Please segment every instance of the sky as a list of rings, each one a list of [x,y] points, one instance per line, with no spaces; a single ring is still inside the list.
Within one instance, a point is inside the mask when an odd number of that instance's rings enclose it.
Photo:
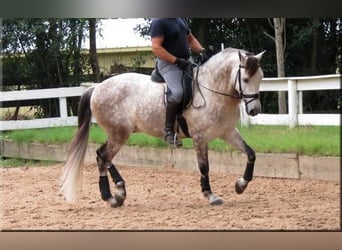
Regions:
[[[139,34],[135,33],[133,29],[138,24],[145,23],[145,20],[142,18],[128,18],[124,19],[120,18],[118,19],[101,19],[101,23],[102,23],[100,32],[102,36],[97,32],[97,38],[96,42],[97,48],[106,48],[127,47],[144,46],[148,46],[152,44],[149,39],[142,38]],[[83,43],[83,48],[89,48],[89,39],[86,39]]]

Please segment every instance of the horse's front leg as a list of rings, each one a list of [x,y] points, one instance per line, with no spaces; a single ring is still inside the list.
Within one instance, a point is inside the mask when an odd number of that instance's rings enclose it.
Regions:
[[[194,138],[194,142],[197,156],[198,166],[201,175],[200,180],[201,190],[203,194],[206,198],[208,198],[210,204],[213,205],[221,205],[223,202],[223,200],[212,192],[211,190],[209,178],[209,171],[208,150],[208,143],[206,142],[201,142],[201,141]]]
[[[240,149],[243,152],[247,154],[247,161],[245,170],[244,175],[237,180],[235,186],[236,193],[241,194],[242,194],[247,187],[249,182],[252,180],[253,176],[254,166],[256,158],[254,150],[244,141],[238,131],[235,129],[234,131],[227,136],[226,136],[225,140],[230,144],[236,148]]]

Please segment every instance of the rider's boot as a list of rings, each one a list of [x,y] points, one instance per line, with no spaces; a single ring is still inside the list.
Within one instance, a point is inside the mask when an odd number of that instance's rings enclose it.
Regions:
[[[174,131],[175,122],[177,115],[179,111],[179,104],[172,102],[168,102],[166,106],[166,117],[165,121],[164,138],[167,143],[171,146],[176,147],[180,147],[182,146],[182,142],[177,138],[177,136]]]

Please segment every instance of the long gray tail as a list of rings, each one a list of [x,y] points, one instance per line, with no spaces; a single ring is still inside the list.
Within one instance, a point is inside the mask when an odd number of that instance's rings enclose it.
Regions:
[[[70,145],[69,154],[66,163],[64,167],[62,176],[61,181],[61,190],[65,198],[68,202],[72,202],[76,201],[78,195],[81,187],[82,167],[84,163],[84,160],[88,143],[89,132],[91,121],[92,116],[90,106],[90,101],[94,88],[92,87],[85,91],[85,92],[81,97],[78,109],[78,129]]]

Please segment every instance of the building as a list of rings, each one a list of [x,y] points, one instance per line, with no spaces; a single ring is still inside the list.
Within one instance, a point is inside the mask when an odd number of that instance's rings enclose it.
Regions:
[[[142,47],[132,47],[110,48],[105,48],[97,49],[97,53],[100,71],[103,75],[110,75],[116,73],[121,73],[125,71],[135,71],[150,74],[154,67],[155,61],[155,57],[152,52],[151,46],[144,46]]]

